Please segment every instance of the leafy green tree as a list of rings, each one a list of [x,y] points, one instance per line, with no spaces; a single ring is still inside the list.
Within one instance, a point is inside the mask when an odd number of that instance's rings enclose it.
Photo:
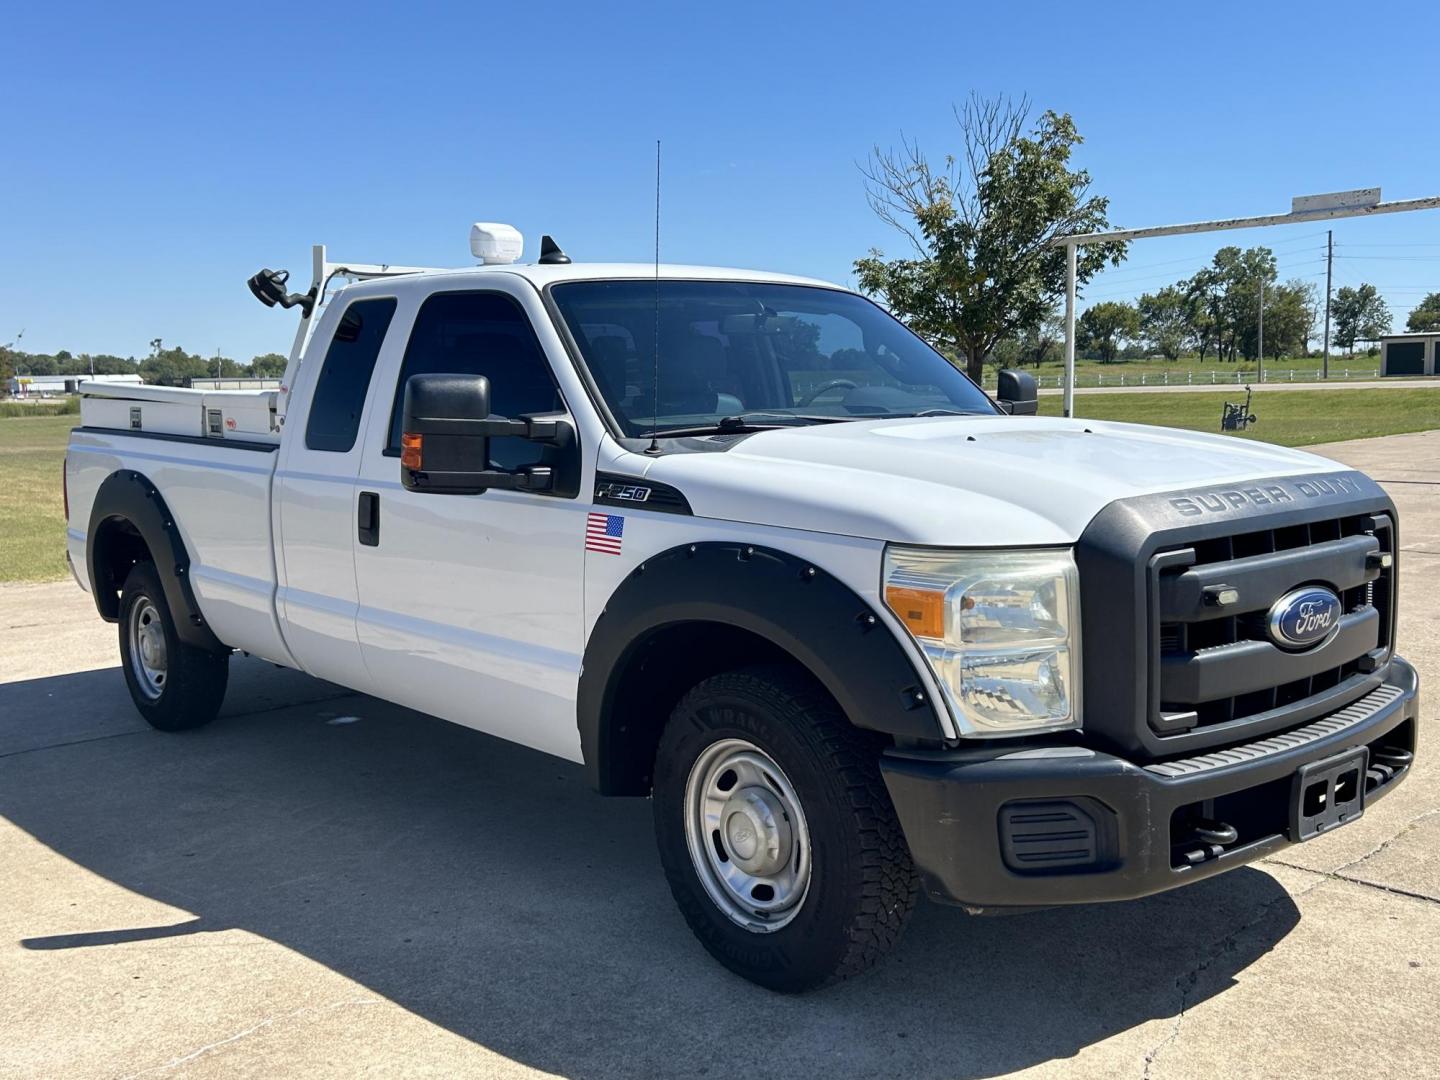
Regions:
[[[109,354],[95,354],[92,358],[96,374],[132,374],[138,372],[138,365],[133,357],[127,358]]]
[[[287,363],[287,359],[284,355],[272,352],[254,357],[248,366],[248,373],[251,377],[264,378],[279,378],[283,376]]]
[[[933,165],[915,142],[903,141],[900,151],[875,149],[864,169],[868,202],[879,218],[905,234],[915,252],[911,258],[888,259],[876,248],[853,265],[861,290],[884,301],[893,313],[947,354],[964,353],[968,375],[979,381],[987,358],[1000,341],[1039,326],[1065,289],[1065,248],[1051,245],[1058,236],[1107,229],[1108,199],[1090,194],[1090,174],[1070,167],[1071,152],[1082,140],[1070,116],[1046,110],[1028,131],[1029,102],[973,97],[955,113],[961,132],[961,151]],[[1085,283],[1106,264],[1120,265],[1126,246],[1112,242],[1079,248],[1076,279]]]
[[[1192,320],[1192,302],[1180,285],[1171,285],[1152,293],[1142,294],[1136,303],[1140,332],[1153,348],[1172,361],[1177,360],[1185,348],[1196,336]]]
[[[153,354],[140,363],[139,372],[147,382],[160,385],[185,386],[192,379],[210,376],[214,365],[199,356],[186,353],[183,348],[175,347],[165,349],[159,338],[152,341]]]
[[[1440,292],[1435,292],[1427,295],[1410,313],[1407,319],[1407,331],[1421,333],[1440,332]]]
[[[1264,330],[1265,353],[1269,357],[1277,359],[1283,356],[1306,356],[1314,328],[1318,306],[1318,287],[1313,283],[1295,279],[1277,286],[1266,292]]]
[[[1189,309],[1189,320],[1191,332],[1197,343],[1202,364],[1210,344],[1214,343],[1217,361],[1224,361],[1223,304],[1225,285],[1223,274],[1213,266],[1201,269],[1179,285],[1184,288]]]
[[[1080,316],[1077,326],[1077,343],[1083,348],[1096,352],[1103,363],[1110,363],[1114,361],[1122,341],[1134,338],[1140,331],[1140,317],[1135,307],[1121,301],[1102,301],[1091,306]]]
[[[1334,338],[1337,344],[1352,353],[1355,341],[1372,341],[1390,330],[1391,316],[1387,304],[1374,285],[1363,283],[1357,287],[1342,287],[1336,292],[1331,304]]]
[[[1214,340],[1219,360],[1233,362],[1242,355],[1248,360],[1255,359],[1258,349],[1259,309],[1262,281],[1267,294],[1273,291],[1277,277],[1275,257],[1269,248],[1259,247],[1244,250],[1232,245],[1217,250],[1210,266],[1203,268],[1181,285],[1192,306],[1191,323],[1193,336],[1198,340],[1202,361],[1210,341]]]

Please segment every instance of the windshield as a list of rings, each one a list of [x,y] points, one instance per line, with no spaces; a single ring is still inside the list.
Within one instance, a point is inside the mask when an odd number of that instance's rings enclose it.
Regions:
[[[661,281],[658,285],[659,395],[655,393],[656,310],[657,282],[643,280],[565,282],[552,286],[552,295],[610,409],[629,437],[702,429],[735,430],[750,426],[916,415],[922,413],[995,413],[986,396],[946,359],[874,303],[852,293],[810,286],[720,281]]]

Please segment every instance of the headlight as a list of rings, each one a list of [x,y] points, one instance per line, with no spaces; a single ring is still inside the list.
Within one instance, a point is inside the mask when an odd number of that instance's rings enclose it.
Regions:
[[[1006,736],[1080,727],[1079,600],[1077,570],[1070,550],[954,551],[893,547],[886,548],[883,589],[888,607],[909,630],[926,655],[963,734],[974,736]]]

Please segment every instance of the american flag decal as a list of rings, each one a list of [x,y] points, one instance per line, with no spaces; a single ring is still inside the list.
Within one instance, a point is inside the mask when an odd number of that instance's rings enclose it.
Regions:
[[[623,516],[592,512],[587,515],[585,539],[585,550],[618,555],[621,553],[624,520]]]

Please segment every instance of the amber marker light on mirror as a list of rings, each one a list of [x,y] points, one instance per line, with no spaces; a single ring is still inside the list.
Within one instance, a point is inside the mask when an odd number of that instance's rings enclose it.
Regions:
[[[416,434],[404,433],[401,440],[401,461],[402,467],[411,470],[418,471],[422,469],[422,450],[423,436]]]

